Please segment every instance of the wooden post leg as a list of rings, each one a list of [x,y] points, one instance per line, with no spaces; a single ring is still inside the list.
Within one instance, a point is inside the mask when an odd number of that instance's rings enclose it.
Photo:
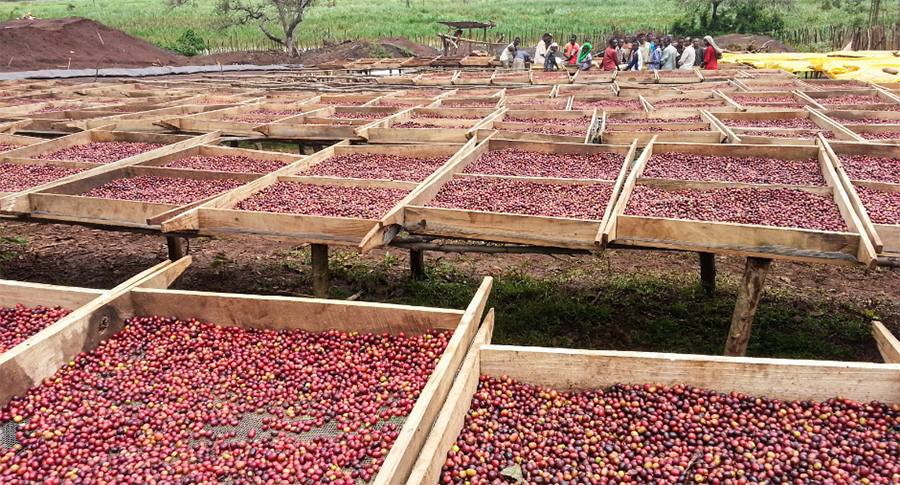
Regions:
[[[769,267],[772,259],[748,257],[744,273],[738,290],[737,301],[728,338],[726,343],[725,356],[745,356],[748,344],[752,325]]]
[[[237,140],[233,140],[229,142],[229,143],[232,148],[239,148],[240,142]]]
[[[168,250],[168,258],[172,261],[176,261],[184,257],[184,249],[183,245],[182,238],[178,237],[168,237],[167,235],[166,239]]]
[[[313,295],[318,298],[328,298],[330,288],[330,284],[328,266],[328,245],[322,244],[311,244],[312,274],[312,285]]]
[[[424,250],[410,249],[410,265],[411,277],[416,280],[420,280],[425,279]]]
[[[715,253],[709,253],[701,252],[698,253],[700,261],[700,278],[705,292],[709,295],[713,294],[715,292],[716,284],[716,272]]]

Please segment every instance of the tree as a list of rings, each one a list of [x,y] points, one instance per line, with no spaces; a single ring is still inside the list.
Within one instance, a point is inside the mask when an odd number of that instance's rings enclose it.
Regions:
[[[674,22],[672,29],[680,34],[701,35],[716,35],[739,32],[744,33],[756,33],[777,30],[783,28],[782,10],[793,5],[793,0],[674,0],[682,9],[685,14]]]
[[[299,54],[295,35],[296,29],[303,20],[305,10],[313,4],[316,0],[217,0],[216,9],[225,21],[225,26],[240,25],[245,25],[257,23],[266,37],[283,46],[290,56],[295,57]],[[188,3],[192,0],[167,0],[168,4],[174,8]],[[280,32],[273,32],[268,25],[272,23],[277,23],[280,28]]]

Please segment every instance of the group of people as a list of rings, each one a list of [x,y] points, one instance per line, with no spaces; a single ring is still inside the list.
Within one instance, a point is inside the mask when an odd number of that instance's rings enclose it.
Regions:
[[[501,52],[500,60],[505,67],[524,69],[526,63],[531,62],[537,65],[543,65],[546,72],[567,66],[577,66],[581,70],[589,70],[595,67],[605,70],[689,70],[695,67],[710,70],[718,70],[718,61],[722,56],[722,52],[711,36],[705,36],[702,40],[698,38],[674,38],[667,36],[657,38],[650,34],[638,34],[629,39],[619,38],[611,38],[600,62],[595,62],[593,58],[593,49],[590,39],[586,39],[580,46],[577,42],[577,36],[573,35],[561,50],[550,33],[545,33],[535,49],[535,55],[533,59],[525,50],[518,48],[522,40],[518,37]]]

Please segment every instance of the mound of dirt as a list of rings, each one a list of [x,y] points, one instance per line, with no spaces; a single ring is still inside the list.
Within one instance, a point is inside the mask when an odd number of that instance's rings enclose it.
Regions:
[[[797,52],[796,50],[784,44],[769,36],[746,34],[729,34],[713,38],[717,45],[723,49],[734,52],[754,52],[756,51],[774,53],[788,53]]]
[[[376,42],[352,41],[303,52],[298,59],[277,50],[221,53],[203,56],[187,57],[161,48],[147,41],[119,30],[108,27],[96,21],[80,17],[58,19],[11,20],[0,23],[0,72],[53,69],[136,68],[163,66],[252,64],[257,65],[298,64],[314,65],[328,61],[377,57],[404,58],[414,56],[435,56],[439,54],[437,50],[402,37],[383,38]]]
[[[147,41],[92,20],[80,17],[58,19],[11,20],[0,23],[0,69],[7,71],[50,69],[134,68],[169,65],[183,65],[185,57],[163,49]]]

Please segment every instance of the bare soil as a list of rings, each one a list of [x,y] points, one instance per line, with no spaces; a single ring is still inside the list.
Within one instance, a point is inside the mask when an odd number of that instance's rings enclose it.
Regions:
[[[305,64],[310,65],[328,61],[372,57],[388,57],[435,56],[439,51],[401,37],[383,38],[376,42],[352,41],[305,52],[299,57],[292,57],[279,50],[234,52],[188,57],[161,48],[145,40],[86,18],[72,17],[60,19],[10,20],[0,23],[0,72],[58,69],[137,68],[157,66],[165,66],[250,64],[257,65]]]
[[[0,237],[27,239],[27,244],[0,243],[0,267],[4,279],[95,288],[111,288],[168,257],[165,239],[159,236],[97,230],[78,226],[11,222],[0,222]],[[205,291],[301,296],[310,295],[309,268],[289,254],[298,246],[290,242],[263,239],[194,238],[188,247],[194,263],[175,284],[176,288]],[[566,280],[565,285],[591,287],[600,278],[616,274],[668,278],[675,274],[694,280],[700,276],[696,256],[689,253],[637,250],[615,250],[593,255],[575,256],[523,255],[513,254],[483,255],[428,252],[426,265],[453,264],[462,273],[477,276],[502,274],[516,267],[535,278],[553,278],[561,274],[581,275]],[[889,326],[900,330],[900,270],[884,268],[870,269],[780,261],[776,260],[771,267],[766,283],[766,293],[791,292],[801,299],[809,299],[811,307],[847,301],[878,316]],[[347,269],[359,264],[378,269],[369,282],[334,280],[333,287],[348,295],[360,292],[360,301],[403,301],[396,284],[408,274],[407,252],[393,248],[377,250],[363,256],[351,256],[351,248],[332,247],[332,251],[343,253]],[[720,278],[735,282],[743,272],[744,258],[717,256],[717,267]],[[386,254],[396,259],[395,264],[385,265]]]
[[[780,42],[769,36],[748,34],[729,34],[713,38],[717,45],[721,48],[729,51],[736,52],[756,51],[765,46],[762,52],[777,53],[792,53],[798,51]]]
[[[7,72],[46,69],[89,69],[115,67],[120,68],[135,68],[182,64],[184,56],[168,51],[137,37],[83,17],[71,17],[59,19],[11,20],[0,22],[0,69]]]

